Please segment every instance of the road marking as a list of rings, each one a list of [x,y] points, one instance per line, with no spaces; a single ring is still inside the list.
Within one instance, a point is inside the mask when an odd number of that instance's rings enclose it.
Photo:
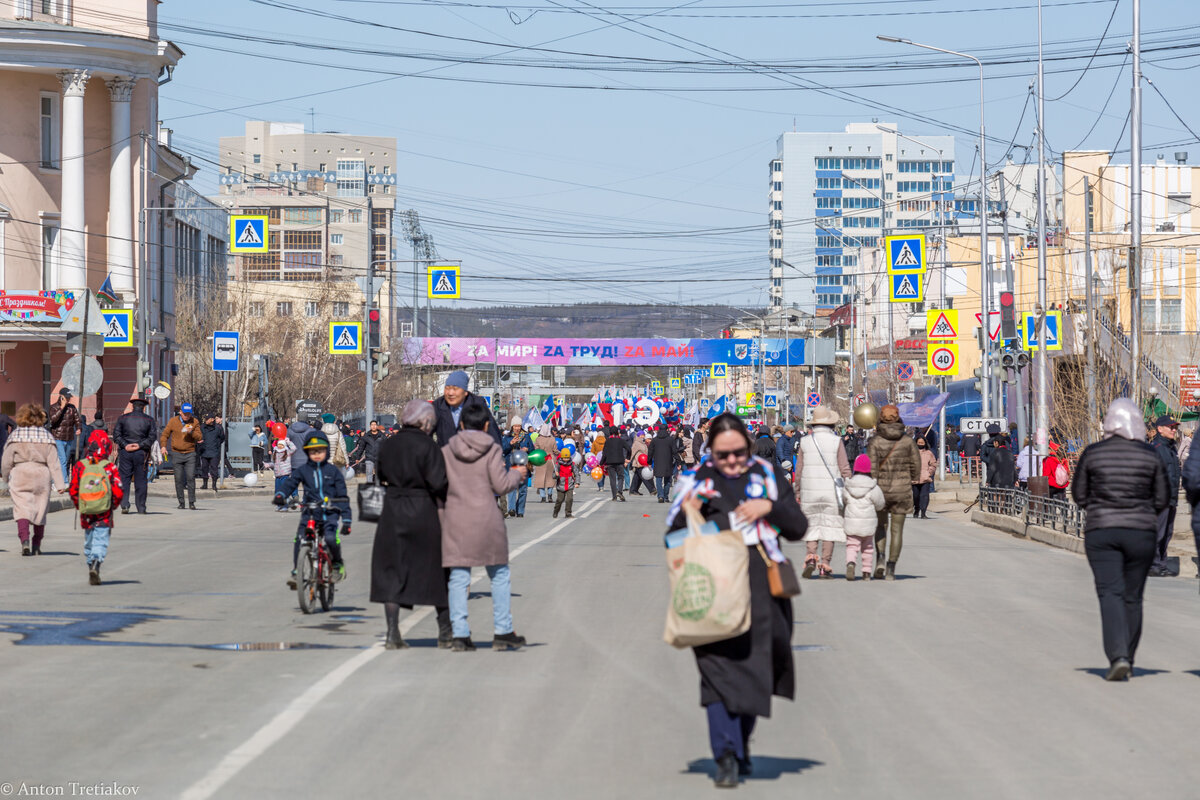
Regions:
[[[244,768],[274,745],[297,726],[310,711],[354,674],[384,652],[384,647],[382,641],[351,658],[331,671],[296,698],[241,745],[229,753],[207,774],[179,795],[184,800],[206,800],[212,797]],[[558,524],[541,536],[511,551],[510,559],[515,558],[533,546],[550,538],[571,523],[596,509],[602,500],[598,499],[584,504],[584,512]],[[402,636],[406,634],[433,611],[428,606],[407,617],[402,627]],[[484,573],[472,579],[472,585],[483,578]]]

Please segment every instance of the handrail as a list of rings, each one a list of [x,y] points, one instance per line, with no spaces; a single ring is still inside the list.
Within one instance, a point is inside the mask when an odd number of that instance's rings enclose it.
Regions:
[[[1025,490],[980,486],[979,506],[982,511],[1021,519],[1026,526],[1033,525],[1049,528],[1077,537],[1083,537],[1086,519],[1086,510],[1067,500],[1034,495]]]
[[[1144,353],[1139,353],[1139,361],[1142,367],[1164,386],[1168,389],[1173,397],[1178,397],[1179,391],[1176,382],[1168,375],[1152,360]],[[1123,348],[1126,352],[1130,352],[1130,337],[1122,331],[1116,330],[1110,318],[1103,314],[1097,308],[1094,313],[1098,322]]]

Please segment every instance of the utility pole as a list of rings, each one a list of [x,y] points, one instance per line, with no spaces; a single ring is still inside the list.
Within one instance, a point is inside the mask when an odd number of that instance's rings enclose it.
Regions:
[[[1049,397],[1048,355],[1046,348],[1046,324],[1049,314],[1047,292],[1046,242],[1046,207],[1044,73],[1042,49],[1042,0],[1038,0],[1038,67],[1037,71],[1038,191],[1037,312],[1040,316],[1039,324],[1035,327],[1038,333],[1038,346],[1034,354],[1034,373],[1036,381],[1035,410],[1035,442],[1039,456],[1043,458],[1048,457]],[[1058,336],[1063,336],[1065,332],[1060,330]]]
[[[1141,188],[1142,112],[1141,93],[1140,0],[1133,1],[1131,120],[1130,214],[1131,242],[1129,251],[1128,280],[1130,292],[1130,394],[1135,403],[1140,403],[1139,367],[1140,363],[1141,305],[1140,291],[1142,252],[1142,197]]]
[[[1086,441],[1091,444],[1097,418],[1095,351],[1093,330],[1096,322],[1094,309],[1092,259],[1091,255],[1092,199],[1090,188],[1090,178],[1084,177],[1085,219],[1085,290],[1087,321],[1085,328],[1087,333],[1085,380],[1085,389],[1087,397],[1087,424]]]
[[[370,421],[375,418],[373,362],[374,356],[371,349],[370,335],[371,325],[370,313],[374,303],[374,274],[377,262],[368,257],[365,298],[363,314],[363,326],[360,336],[365,337],[367,346],[363,348],[365,355],[365,413],[364,428],[369,426]]]
[[[1005,176],[1001,170],[999,185],[1004,255],[1006,271],[1007,291],[1014,293],[1014,283],[1013,268],[1010,249],[1008,217],[1008,208],[1006,199]],[[1006,387],[1002,392],[1003,403],[995,410],[1002,416],[1005,408],[1011,406],[1009,393]],[[1009,370],[1005,370],[1007,379]],[[1018,399],[1019,397],[1019,382],[1018,384]],[[1018,379],[1020,374],[1018,370]]]

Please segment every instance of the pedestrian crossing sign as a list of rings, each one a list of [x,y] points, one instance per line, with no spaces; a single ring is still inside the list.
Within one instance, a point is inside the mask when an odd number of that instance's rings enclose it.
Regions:
[[[432,299],[458,299],[460,295],[459,266],[431,266],[428,271],[428,297]]]
[[[899,273],[889,275],[890,297],[890,302],[921,302],[923,298],[923,273]]]
[[[677,389],[681,388],[681,380],[677,378],[673,378],[675,379],[670,379],[670,387],[673,389]]]
[[[921,273],[925,271],[925,234],[905,234],[885,237],[888,269],[889,274],[908,273]]]
[[[236,253],[267,252],[269,248],[269,234],[268,217],[264,215],[230,215],[230,237],[229,252]]]
[[[727,363],[715,363],[711,365],[711,378],[727,378]]]
[[[361,333],[362,327],[362,322],[338,322],[330,321],[329,326],[329,354],[363,354]]]
[[[764,394],[764,409],[778,409],[778,396],[775,394]]]
[[[102,310],[105,326],[104,343],[105,347],[134,347],[132,332],[132,309]]]
[[[1061,337],[1062,325],[1062,311],[1051,311],[1045,316],[1046,332],[1046,350],[1063,350]],[[1027,312],[1023,315],[1022,324],[1020,330],[1023,348],[1027,350],[1037,350],[1040,345],[1040,334],[1036,326],[1036,317],[1034,313]]]

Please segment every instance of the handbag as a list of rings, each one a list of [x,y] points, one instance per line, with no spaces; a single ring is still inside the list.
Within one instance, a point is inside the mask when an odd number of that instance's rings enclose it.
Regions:
[[[695,647],[740,636],[751,628],[751,599],[748,566],[748,550],[741,534],[731,530],[718,530],[714,524],[706,522],[697,510],[685,509],[686,530],[668,533],[666,554],[670,581],[670,599],[663,639],[675,648]]]
[[[768,582],[770,593],[774,598],[789,599],[801,594],[801,587],[793,565],[789,558],[781,562],[777,562],[770,558],[760,543],[757,548],[766,566]]]
[[[359,485],[357,493],[358,516],[361,521],[378,521],[382,515],[386,494],[386,489],[375,480],[371,483]]]

